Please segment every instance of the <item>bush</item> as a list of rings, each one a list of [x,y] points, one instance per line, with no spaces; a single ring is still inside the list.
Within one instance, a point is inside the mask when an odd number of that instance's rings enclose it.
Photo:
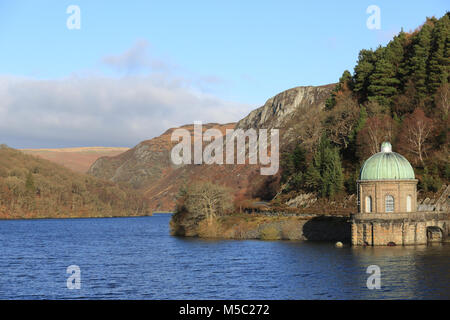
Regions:
[[[444,172],[444,177],[446,180],[450,180],[450,163],[446,163],[445,165]]]
[[[281,236],[279,231],[275,226],[271,225],[265,225],[267,226],[263,226],[261,230],[261,239],[264,240],[277,240],[281,239]]]
[[[428,168],[425,168],[424,171],[422,178],[419,183],[419,188],[426,192],[432,191],[430,192],[437,192],[442,186],[442,182],[439,176],[435,176],[429,173],[429,172]]]
[[[1,167],[0,168],[0,176],[1,178],[5,178],[8,177],[8,172],[5,168]]]

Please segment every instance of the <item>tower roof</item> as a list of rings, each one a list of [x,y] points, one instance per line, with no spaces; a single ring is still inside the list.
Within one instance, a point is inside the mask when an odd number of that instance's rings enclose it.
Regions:
[[[383,142],[381,146],[381,152],[375,154],[365,161],[361,169],[359,180],[406,180],[415,179],[414,171],[411,165],[407,159],[401,155],[395,152],[392,152],[392,145],[388,142]]]

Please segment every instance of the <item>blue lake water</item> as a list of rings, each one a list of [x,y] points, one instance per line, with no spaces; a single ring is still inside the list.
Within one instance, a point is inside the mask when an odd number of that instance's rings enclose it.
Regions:
[[[310,242],[209,240],[170,237],[168,224],[171,215],[157,214],[152,217],[130,218],[30,220],[0,221],[0,299],[384,299],[450,299],[450,245],[373,248],[335,248],[333,243],[314,243]],[[81,290],[68,290],[66,283],[68,276],[65,269],[70,265],[78,265],[81,271]],[[369,290],[365,284],[369,275],[366,271],[369,265],[379,265],[381,272],[381,289]]]

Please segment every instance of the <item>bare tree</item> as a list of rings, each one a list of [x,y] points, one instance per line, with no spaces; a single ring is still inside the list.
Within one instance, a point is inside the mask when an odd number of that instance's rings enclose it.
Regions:
[[[357,124],[359,113],[359,106],[357,101],[349,94],[336,97],[337,102],[336,106],[331,110],[329,111],[325,121],[330,140],[339,146],[345,149],[350,142],[350,137]]]
[[[310,108],[295,113],[291,120],[287,123],[286,128],[289,128],[283,132],[283,137],[280,141],[284,142],[288,141],[292,143],[296,144],[300,141],[305,150],[311,153],[315,151],[319,140],[322,134],[323,126],[322,127],[323,111],[319,108]]]
[[[424,160],[430,147],[428,140],[431,136],[433,131],[433,122],[431,118],[426,117],[422,109],[416,108],[413,113],[406,116],[404,120],[399,138],[400,138],[400,148],[406,152],[414,156],[416,161],[420,161],[421,164],[424,164]]]
[[[443,119],[447,119],[448,117],[449,110],[450,106],[450,85],[447,83],[445,83],[437,90],[436,95],[436,104],[438,109],[442,115]]]
[[[390,116],[386,115],[377,115],[379,116],[374,116],[368,119],[364,127],[358,134],[357,140],[358,148],[358,154],[361,159],[364,159],[380,151],[380,147],[382,142],[387,141],[393,141],[395,134],[396,128],[395,123]]]
[[[187,187],[182,193],[184,205],[185,209],[190,213],[206,218],[209,223],[217,216],[226,212],[233,207],[233,201],[231,192],[228,188],[209,182],[198,182],[200,183],[195,183]]]

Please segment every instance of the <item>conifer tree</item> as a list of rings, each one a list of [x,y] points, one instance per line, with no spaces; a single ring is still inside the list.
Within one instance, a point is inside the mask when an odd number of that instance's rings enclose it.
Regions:
[[[339,82],[333,90],[329,98],[326,100],[325,105],[326,109],[329,110],[333,109],[336,105],[337,104],[336,97],[337,93],[341,91],[350,90],[350,93],[353,87],[353,79],[351,74],[348,70],[344,70],[343,74],[339,80]]]
[[[427,86],[427,64],[429,57],[431,45],[431,34],[432,28],[429,23],[425,23],[414,39],[413,42],[413,52],[412,56],[410,60],[410,70],[411,78],[414,83],[416,89],[417,101],[422,102],[426,97],[428,89]]]
[[[449,46],[450,42],[450,19],[448,15],[446,15],[436,22],[432,34],[431,52],[428,67],[428,77],[427,81],[428,87],[428,92],[433,95],[441,85],[447,83],[448,81],[450,65]]]
[[[305,183],[309,188],[318,191],[320,197],[327,197],[332,198],[343,189],[343,175],[339,150],[332,146],[328,138],[323,136],[320,141],[318,149],[313,159],[312,163],[308,168],[305,179]]]
[[[390,41],[386,47],[385,53],[385,57],[393,66],[398,77],[401,78],[405,73],[403,69],[403,64],[405,53],[405,48],[407,40],[406,38],[406,34],[402,29],[398,35],[394,37],[392,41]]]
[[[370,84],[368,88],[369,94],[369,101],[373,100],[378,102],[381,106],[390,106],[392,103],[392,97],[397,94],[397,87],[399,86],[400,82],[397,77],[396,70],[393,64],[385,58],[380,58],[376,63],[373,73],[370,77]]]
[[[367,89],[369,85],[369,78],[375,67],[376,55],[372,50],[361,50],[359,54],[357,66],[356,64],[354,73],[353,82],[354,84],[353,91],[358,94],[361,101],[365,101],[368,94]]]

